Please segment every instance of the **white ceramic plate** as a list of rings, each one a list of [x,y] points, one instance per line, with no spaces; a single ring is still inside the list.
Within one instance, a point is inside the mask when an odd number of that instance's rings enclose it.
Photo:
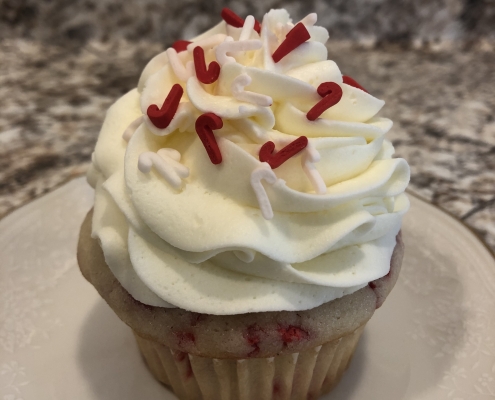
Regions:
[[[91,206],[93,193],[82,177],[20,209],[0,221],[0,400],[171,400],[176,398],[151,377],[139,355],[131,332],[112,312],[80,274],[75,257],[79,224]],[[495,399],[495,262],[491,254],[466,227],[436,208],[411,196],[412,207],[405,220],[403,232],[407,251],[400,280],[389,298],[368,325],[351,366],[341,383],[325,400],[472,399]]]

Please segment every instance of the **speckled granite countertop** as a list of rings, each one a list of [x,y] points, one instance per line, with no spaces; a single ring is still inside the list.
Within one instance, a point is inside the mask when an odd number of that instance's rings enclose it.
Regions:
[[[340,42],[330,42],[330,58],[335,60],[343,72],[361,82],[371,93],[387,102],[382,114],[393,119],[395,124],[390,134],[398,155],[407,159],[413,169],[410,190],[455,215],[477,231],[494,250],[495,245],[495,53],[492,49],[462,50],[449,49],[425,50],[407,50],[391,47],[368,50]],[[77,49],[43,44],[22,39],[7,39],[0,42],[0,217],[36,197],[85,172],[106,110],[118,97],[135,86],[140,72],[148,60],[162,49],[161,45],[142,42],[135,43],[113,40],[106,43],[92,42]]]

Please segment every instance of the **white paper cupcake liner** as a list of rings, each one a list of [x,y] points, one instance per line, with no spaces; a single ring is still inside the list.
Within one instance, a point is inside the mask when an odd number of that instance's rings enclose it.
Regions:
[[[170,387],[181,400],[312,400],[331,390],[339,381],[349,364],[365,325],[352,332],[333,341],[303,352],[276,356],[267,358],[238,359],[220,359],[200,357],[178,351],[135,335],[140,350],[149,368],[156,379]]]

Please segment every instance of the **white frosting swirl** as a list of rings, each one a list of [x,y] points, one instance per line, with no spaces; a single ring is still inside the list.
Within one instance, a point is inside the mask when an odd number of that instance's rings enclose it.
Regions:
[[[144,70],[137,89],[126,94],[109,109],[97,143],[88,179],[96,189],[93,235],[100,240],[106,261],[121,284],[140,302],[161,307],[177,307],[196,312],[221,315],[263,311],[308,309],[353,292],[388,273],[396,236],[409,203],[404,192],[409,180],[409,167],[404,159],[392,159],[393,146],[383,137],[393,124],[390,120],[376,116],[385,103],[361,90],[343,83],[342,75],[335,63],[327,59],[326,41],[329,35],[324,28],[313,26],[316,17],[304,19],[312,38],[275,64],[271,56],[293,25],[285,10],[272,10],[264,17],[260,36],[252,27],[252,19],[248,17],[245,28],[235,28],[223,22],[193,41],[203,43],[207,66],[222,52],[222,65],[219,79],[211,85],[201,84],[190,68],[194,44],[178,54],[169,51],[176,65],[172,67],[165,52],[154,58]],[[259,180],[273,215],[271,220],[264,219],[259,203],[260,195],[253,190],[251,174],[264,165],[257,156],[262,144],[273,140],[278,150],[303,135],[309,139],[309,147],[274,170],[276,179]],[[222,164],[213,165],[194,129],[194,121],[208,111],[222,118],[224,127],[214,132],[223,158]],[[179,83],[185,90],[174,118],[166,129],[156,128],[146,114],[149,106],[155,104],[160,107],[173,85]],[[342,89],[342,99],[312,123],[305,115],[321,98],[315,90],[322,82],[336,82]]]

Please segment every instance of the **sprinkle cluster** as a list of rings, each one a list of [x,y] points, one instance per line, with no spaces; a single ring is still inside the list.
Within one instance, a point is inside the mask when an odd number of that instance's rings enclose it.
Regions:
[[[226,24],[242,29],[238,42],[223,34],[217,34],[196,42],[181,40],[175,42],[166,52],[170,66],[178,78],[185,81],[194,76],[204,85],[211,85],[218,80],[223,64],[237,61],[226,53],[256,50],[262,47],[262,41],[249,39],[253,30],[261,34],[263,27],[252,16],[248,16],[245,20],[227,8],[223,8],[221,15]],[[251,184],[258,200],[263,216],[267,219],[274,217],[270,202],[261,181],[264,180],[273,186],[278,180],[272,170],[278,168],[285,162],[303,151],[302,166],[317,194],[326,194],[326,186],[313,164],[320,160],[319,152],[310,145],[307,137],[301,136],[277,151],[272,141],[264,142],[259,151],[259,159],[262,164],[251,174]],[[144,153],[140,156],[138,168],[145,173],[149,172],[152,166],[175,188],[180,188],[182,178],[189,176],[189,170],[180,163],[180,154],[172,149],[162,149],[157,153]],[[213,164],[217,165],[222,163],[222,154],[213,131],[223,128],[222,118],[212,112],[205,112],[196,119],[195,130]],[[161,106],[153,104],[148,107],[146,114],[153,126],[160,130],[167,129],[178,113],[184,91],[180,84],[174,84]],[[276,64],[312,37],[304,24],[313,25],[316,21],[316,14],[311,14],[291,29],[272,55],[273,60]],[[339,103],[343,94],[341,86],[334,82],[323,82],[316,90],[321,99],[308,111],[306,116],[309,121],[315,121],[328,109]],[[251,76],[241,73],[232,84],[232,95],[238,100],[266,107],[272,106],[272,99],[268,96],[243,90],[251,83]],[[128,142],[133,132],[142,122],[144,117],[140,117],[124,132],[124,137]],[[184,51],[193,51],[193,61],[184,65],[180,55]],[[207,64],[205,50],[215,47],[215,59]],[[343,76],[344,83],[366,91],[352,78]]]

